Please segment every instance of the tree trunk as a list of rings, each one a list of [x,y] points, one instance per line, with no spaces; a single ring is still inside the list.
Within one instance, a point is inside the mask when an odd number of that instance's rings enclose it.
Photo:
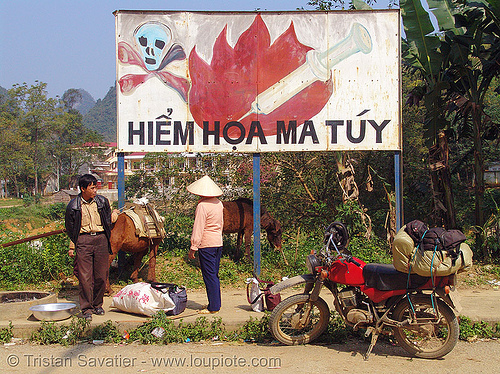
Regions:
[[[37,126],[35,131],[35,135],[34,144],[35,145],[34,150],[34,155],[33,159],[34,163],[34,176],[35,190],[35,194],[38,193],[38,161],[39,163],[38,156],[38,126]],[[34,120],[36,124],[36,117]]]
[[[14,177],[12,177],[16,193],[16,197],[19,198],[20,198],[20,191],[18,183],[16,178]]]
[[[449,164],[449,150],[446,136],[444,132],[440,132],[438,135],[438,143],[445,160],[445,167],[441,171],[441,178],[444,197],[444,205],[446,209],[445,220],[445,228],[449,229],[453,229],[457,227],[456,222],[453,193],[452,189],[451,178],[451,174]]]
[[[362,222],[366,229],[365,238],[370,239],[372,230],[371,219],[365,212],[365,210],[359,199],[359,189],[354,177],[355,174],[353,166],[349,159],[347,152],[341,152],[337,160],[337,165],[338,171],[337,175],[340,186],[342,190],[342,200],[344,204],[348,201],[355,201],[359,207],[359,214]]]
[[[354,176],[354,168],[348,158],[347,153],[343,152],[340,158],[341,159],[337,159],[337,165],[339,182],[343,193],[342,195],[342,199],[344,203],[351,200],[358,201],[359,194],[359,190],[356,182]]]
[[[38,193],[38,176],[37,169],[35,166],[35,179],[34,184],[35,182],[34,189],[34,194]]]
[[[434,211],[433,218],[433,224],[436,226],[443,226],[447,229],[452,229],[456,228],[456,219],[451,181],[451,175],[449,165],[449,150],[446,136],[443,131],[438,134],[437,144],[433,146],[429,149],[429,164],[431,172],[431,185],[433,193],[433,207]]]

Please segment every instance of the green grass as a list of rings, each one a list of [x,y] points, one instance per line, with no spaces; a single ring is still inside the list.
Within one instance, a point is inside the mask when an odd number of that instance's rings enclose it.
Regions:
[[[22,199],[12,198],[3,198],[5,199],[0,199],[0,208],[11,206],[21,206],[23,205],[23,201]]]

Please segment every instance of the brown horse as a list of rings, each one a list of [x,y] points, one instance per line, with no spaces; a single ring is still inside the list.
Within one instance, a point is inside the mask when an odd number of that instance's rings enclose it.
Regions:
[[[234,201],[223,201],[224,208],[223,215],[224,219],[223,230],[223,234],[232,233],[238,233],[237,242],[237,255],[239,256],[240,249],[243,237],[245,241],[245,254],[248,260],[250,257],[250,248],[251,238],[253,231],[253,200],[246,198],[240,198]],[[268,240],[272,246],[281,251],[286,263],[287,263],[281,247],[281,237],[282,233],[281,224],[269,214],[265,208],[261,205],[261,227],[266,230]]]
[[[125,251],[134,254],[134,269],[130,277],[134,282],[138,282],[138,274],[142,259],[149,251],[149,258],[148,281],[156,281],[155,269],[156,265],[156,257],[159,245],[163,238],[150,239],[136,235],[136,228],[131,218],[122,212],[118,217],[111,232],[110,241],[112,252],[109,257],[109,265],[113,261],[119,250]],[[108,277],[106,287],[107,291],[111,293],[111,290]]]

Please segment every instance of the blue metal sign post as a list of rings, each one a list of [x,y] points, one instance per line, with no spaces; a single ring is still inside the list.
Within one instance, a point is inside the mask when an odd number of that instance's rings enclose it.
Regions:
[[[118,210],[122,210],[125,204],[125,186],[124,163],[124,152],[119,152],[117,155],[117,175],[118,173],[117,178],[118,200]]]
[[[121,212],[125,205],[125,175],[124,168],[125,170],[124,163],[124,152],[117,152],[117,178],[118,200],[118,208]],[[119,269],[123,269],[125,262],[125,256],[124,252],[120,250],[118,253],[118,265]]]
[[[399,231],[403,224],[403,203],[402,198],[403,194],[402,167],[402,160],[401,151],[396,151],[394,155],[395,179],[395,189],[396,211],[396,231]]]
[[[260,199],[260,153],[254,153],[253,156],[253,222],[254,244],[254,271],[257,276],[259,276],[261,271],[261,260],[260,225],[261,212]]]

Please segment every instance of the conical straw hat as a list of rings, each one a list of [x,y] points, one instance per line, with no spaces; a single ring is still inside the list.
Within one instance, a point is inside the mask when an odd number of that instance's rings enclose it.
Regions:
[[[187,187],[188,191],[193,194],[205,197],[217,197],[222,195],[223,193],[221,189],[217,185],[210,177],[206,175],[200,179],[194,182]]]

